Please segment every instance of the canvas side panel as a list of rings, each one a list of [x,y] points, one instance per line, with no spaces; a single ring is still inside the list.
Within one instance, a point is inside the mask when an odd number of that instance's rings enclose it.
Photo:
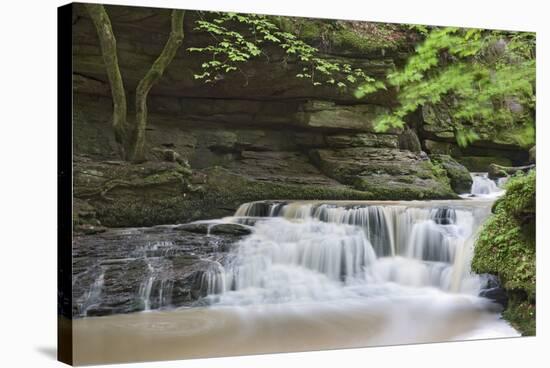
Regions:
[[[57,88],[58,94],[58,143],[58,360],[65,363],[72,365],[73,359],[72,310],[72,181],[72,36],[72,16],[73,8],[72,3],[58,8],[58,84]]]

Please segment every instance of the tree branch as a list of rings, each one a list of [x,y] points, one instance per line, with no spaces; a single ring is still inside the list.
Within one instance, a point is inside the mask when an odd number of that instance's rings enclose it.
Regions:
[[[152,87],[162,76],[167,66],[171,63],[183,41],[184,37],[183,25],[185,10],[173,10],[171,16],[171,30],[170,35],[164,48],[159,56],[155,61],[150,69],[139,83],[136,90],[136,124],[134,144],[132,152],[132,160],[139,162],[145,159],[144,149],[145,141],[145,130],[147,123],[147,97],[149,92]]]

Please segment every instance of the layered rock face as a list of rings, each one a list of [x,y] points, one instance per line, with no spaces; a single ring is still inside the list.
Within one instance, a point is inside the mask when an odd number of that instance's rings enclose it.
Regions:
[[[426,151],[432,154],[440,154],[452,156],[471,171],[476,172],[486,172],[491,163],[498,164],[504,166],[516,166],[525,164],[528,160],[528,151],[519,146],[514,136],[520,132],[509,131],[497,134],[489,128],[483,132],[479,132],[480,140],[467,147],[459,147],[454,138],[454,133],[448,122],[451,118],[446,110],[442,108],[436,108],[430,105],[426,105],[421,109],[420,113],[419,133],[423,138],[423,144]]]
[[[207,293],[208,283],[207,274],[214,273],[235,242],[246,233],[247,228],[234,224],[220,226],[219,231],[214,230],[206,237],[198,228],[159,227],[132,229],[110,230],[94,236],[76,236],[73,242],[73,313],[75,317],[104,315],[133,312],[166,307],[191,305]]]
[[[294,76],[300,68],[275,50],[268,60],[260,58],[243,65],[243,72],[221,76],[215,83],[206,85],[194,77],[205,57],[187,51],[188,47],[201,46],[212,42],[209,35],[193,30],[199,13],[186,11],[184,43],[158,84],[152,88],[148,102],[149,118],[147,130],[147,164],[132,165],[119,160],[111,127],[112,105],[109,88],[95,30],[83,7],[76,4],[73,22],[75,195],[78,209],[75,221],[84,231],[92,231],[99,226],[140,226],[182,222],[231,214],[240,203],[263,199],[408,199],[453,198],[468,185],[467,181],[453,181],[454,169],[465,170],[460,164],[444,165],[433,162],[425,152],[457,156],[466,165],[467,157],[498,155],[520,161],[522,153],[508,146],[509,155],[502,155],[500,146],[496,145],[493,152],[457,152],[446,132],[431,132],[421,117],[404,130],[394,129],[381,134],[374,130],[374,120],[396,103],[394,90],[388,89],[357,100],[351,91],[344,92],[332,87],[315,86]],[[360,32],[354,29],[351,23],[341,22],[329,39],[336,40],[328,43],[315,30],[323,21],[303,21],[310,29],[301,36],[322,51],[325,57],[339,60],[364,69],[369,75],[382,78],[387,70],[403,64],[413,49],[415,40],[406,27],[373,24]],[[169,31],[169,10],[107,6],[117,41],[121,70],[131,107],[132,92],[163,47]],[[281,26],[293,27],[288,24],[281,21]]]

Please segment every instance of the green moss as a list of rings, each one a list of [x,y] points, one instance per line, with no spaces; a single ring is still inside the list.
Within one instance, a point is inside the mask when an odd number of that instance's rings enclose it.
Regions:
[[[512,294],[509,299],[509,303],[506,309],[503,313],[503,317],[512,324],[512,326],[522,333],[523,336],[532,336],[536,335],[536,305],[528,301],[521,295],[514,295]]]
[[[250,201],[270,199],[299,199],[314,200],[318,199],[349,200],[373,199],[373,194],[367,192],[355,190],[342,186],[295,184],[281,183],[253,180],[219,167],[215,167],[208,170],[208,177],[207,192],[206,196],[223,202],[236,202],[237,205],[242,203],[242,201]]]
[[[455,192],[460,194],[469,192],[472,184],[472,179],[468,170],[448,155],[438,154],[429,156],[435,168],[434,174],[439,177],[445,172],[445,176]]]
[[[357,177],[352,184],[354,188],[371,193],[373,199],[382,200],[412,200],[435,199],[453,199],[458,198],[449,185],[449,181],[446,175],[442,176],[433,176],[429,170],[428,173],[421,171],[415,174],[389,177],[385,176],[377,176]]]
[[[406,35],[399,26],[390,24],[326,20],[321,20],[298,18],[278,17],[277,22],[281,29],[295,34],[307,42],[316,46],[320,45],[326,48],[340,50],[355,53],[367,53],[378,50],[385,49],[396,49],[406,41]]]
[[[495,205],[495,209],[499,208],[510,214],[514,217],[520,220],[524,217],[524,215],[534,214],[536,209],[536,175],[534,169],[526,175],[520,172],[511,180],[507,183],[506,188],[507,191],[506,196],[499,200]]]
[[[524,124],[524,125],[503,131],[499,132],[492,140],[497,143],[508,144],[516,145],[527,149],[535,145],[535,131],[534,124]]]
[[[397,201],[402,200],[447,199],[455,197],[447,191],[435,191],[427,189],[421,189],[411,186],[406,183],[399,187],[393,186],[391,188],[387,188],[382,185],[370,185],[365,182],[360,183],[355,186],[364,188],[365,190],[369,190],[372,195],[371,199],[384,200],[393,200]]]
[[[514,166],[511,160],[505,157],[489,156],[463,156],[461,157],[457,157],[456,160],[466,167],[469,171],[474,172],[485,172],[489,171],[489,165],[493,163],[502,166]]]
[[[535,292],[535,250],[529,239],[524,236],[520,224],[505,211],[499,210],[485,224],[476,244],[475,255],[472,264],[472,268],[475,272],[497,274],[506,289],[518,289],[526,291],[528,295],[534,296]]]
[[[446,183],[450,186],[450,181],[447,175],[447,171],[442,164],[437,162],[433,162],[432,165],[432,171],[435,177],[442,182]]]
[[[488,273],[497,275],[511,298],[510,306],[503,316],[519,326],[532,326],[534,334],[534,312],[529,309],[529,305],[534,305],[536,297],[536,259],[535,236],[535,194],[536,184],[535,170],[528,174],[512,178],[506,188],[508,192],[496,202],[493,208],[494,215],[488,219],[484,225],[476,242],[472,266],[473,271],[479,273]],[[529,333],[529,330],[519,330],[523,333]]]
[[[384,25],[376,25],[378,32],[388,37],[382,36],[365,32],[361,32],[345,27],[340,28],[332,34],[332,42],[335,47],[348,48],[361,52],[370,52],[379,49],[394,49],[398,47],[399,43],[390,37],[391,35],[390,31],[384,28]]]

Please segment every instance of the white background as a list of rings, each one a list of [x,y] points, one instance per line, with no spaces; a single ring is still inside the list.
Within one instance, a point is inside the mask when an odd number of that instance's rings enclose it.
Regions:
[[[55,361],[56,337],[56,123],[56,7],[65,3],[55,0],[4,0],[0,12],[1,42],[0,107],[0,217],[0,320],[0,367],[55,367],[63,365]],[[485,1],[456,0],[450,1],[393,0],[361,1],[342,0],[316,1],[281,0],[273,1],[217,0],[187,0],[159,1],[111,1],[116,4],[157,6],[210,10],[222,10],[351,19],[537,31],[537,77],[538,235],[537,239],[538,265],[538,326],[536,338],[526,338],[333,351],[195,360],[142,364],[128,364],[124,367],[296,367],[340,367],[352,365],[359,367],[391,367],[399,365],[430,367],[503,367],[540,366],[547,363],[550,342],[547,310],[548,270],[548,191],[540,190],[548,186],[548,130],[549,42],[548,10],[543,0]]]

